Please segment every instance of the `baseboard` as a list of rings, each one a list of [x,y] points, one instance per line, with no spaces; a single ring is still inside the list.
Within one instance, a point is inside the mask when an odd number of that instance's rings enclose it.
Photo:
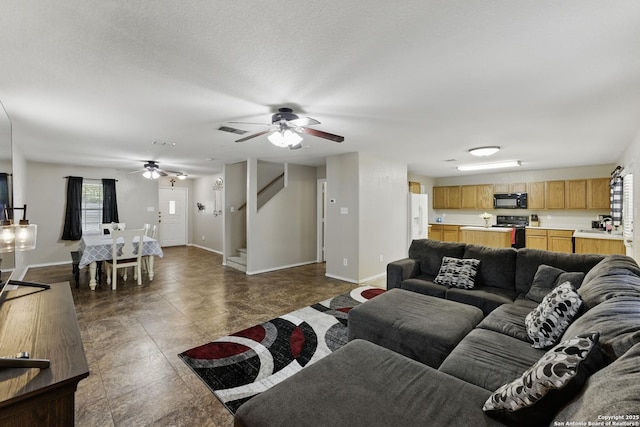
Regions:
[[[348,278],[340,276],[329,274],[325,274],[325,278],[326,277],[347,282],[356,284],[360,284],[359,283],[358,281],[351,278]]]
[[[314,264],[317,262],[314,260],[310,261],[304,262],[283,266],[273,268],[249,272],[248,270],[246,273],[248,275],[252,275],[259,274],[281,270],[291,268],[302,266],[305,265]]]
[[[364,279],[362,279],[357,283],[365,283],[367,282],[376,280],[386,276],[386,272],[384,272],[377,275],[372,276]]]
[[[187,244],[187,246],[190,246],[205,250],[211,252],[221,255],[223,255],[223,253],[219,251],[206,247],[200,245],[194,244],[190,243],[192,244]]]

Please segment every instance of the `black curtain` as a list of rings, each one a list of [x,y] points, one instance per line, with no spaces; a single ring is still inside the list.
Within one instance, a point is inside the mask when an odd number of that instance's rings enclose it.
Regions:
[[[7,219],[5,216],[5,209],[10,207],[9,193],[8,174],[6,173],[0,173],[0,220],[11,219],[13,214],[7,209]]]
[[[102,222],[106,224],[106,223],[119,222],[116,193],[116,179],[102,179],[103,189],[103,199],[102,218]]]
[[[67,180],[67,198],[65,218],[65,222],[62,236],[62,240],[80,240],[82,236],[82,226],[81,222],[82,216],[82,186],[83,178],[69,176]]]

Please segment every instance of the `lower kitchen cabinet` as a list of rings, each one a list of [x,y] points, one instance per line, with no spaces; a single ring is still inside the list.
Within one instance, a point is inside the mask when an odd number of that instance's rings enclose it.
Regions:
[[[432,224],[429,230],[429,239],[445,241],[452,242],[459,242],[459,225]]]
[[[604,239],[597,239],[583,238],[575,237],[575,252],[583,254],[600,254],[604,255],[619,254],[626,254],[626,249],[622,240]]]
[[[525,236],[526,236],[526,242],[525,246],[529,248],[553,251],[555,252],[572,253],[573,251],[573,243],[572,238],[574,231],[570,230],[543,229],[531,228],[527,228]]]

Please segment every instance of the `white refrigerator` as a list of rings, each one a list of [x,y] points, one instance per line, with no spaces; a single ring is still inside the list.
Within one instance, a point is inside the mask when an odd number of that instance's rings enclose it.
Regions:
[[[408,211],[409,215],[408,222],[409,226],[408,229],[408,242],[407,247],[409,247],[413,239],[423,239],[428,238],[428,198],[427,194],[421,194],[409,193],[408,198]]]

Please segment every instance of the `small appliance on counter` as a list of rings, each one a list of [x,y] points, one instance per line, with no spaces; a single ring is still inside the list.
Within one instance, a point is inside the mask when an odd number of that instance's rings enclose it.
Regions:
[[[592,221],[591,220],[591,225],[592,229],[604,230],[607,228],[607,224],[611,224],[612,219],[610,215],[598,215],[598,220]]]
[[[530,226],[534,227],[538,227],[540,225],[539,223],[539,219],[537,214],[531,214],[530,221]]]

